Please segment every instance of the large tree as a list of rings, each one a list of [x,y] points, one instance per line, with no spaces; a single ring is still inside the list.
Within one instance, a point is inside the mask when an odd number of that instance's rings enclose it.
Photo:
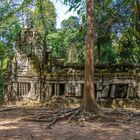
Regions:
[[[94,17],[94,0],[87,0],[86,9],[87,7],[87,34],[86,45],[85,66],[85,79],[84,90],[84,94],[82,103],[81,108],[87,111],[98,113],[99,113],[99,110],[96,104],[95,103],[96,95],[95,97],[94,80],[94,55],[95,39],[95,34]]]

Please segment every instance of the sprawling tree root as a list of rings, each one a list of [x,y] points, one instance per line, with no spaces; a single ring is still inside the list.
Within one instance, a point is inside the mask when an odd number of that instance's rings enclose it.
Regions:
[[[57,122],[62,120],[66,120],[67,119],[69,123],[71,120],[75,120],[80,113],[80,109],[78,107],[77,109],[66,111],[66,112],[61,114],[61,113],[57,115],[54,117],[53,116],[53,121],[45,128],[49,128]]]
[[[81,118],[85,120],[86,121],[102,121],[114,123],[124,123],[130,120],[131,118],[136,116],[136,113],[135,115],[131,112],[124,112],[121,110],[113,110],[107,111],[109,110],[104,110],[100,111],[103,113],[98,114],[98,115],[92,112],[89,112],[84,110],[80,108],[75,108],[77,109],[71,109],[62,111],[48,112],[44,112],[44,114],[40,113],[33,116],[32,115],[28,118],[24,119],[21,120],[28,121],[45,122],[49,123],[46,127],[46,129],[51,128],[51,126],[55,124],[55,123],[59,121],[66,120],[69,122],[73,121],[77,121],[81,120]],[[138,113],[137,115],[139,115]]]
[[[19,107],[11,107],[7,108],[4,108],[0,109],[0,112],[11,111],[16,110],[21,108]]]
[[[47,128],[51,128],[51,126],[55,124],[55,123],[59,121],[66,120],[69,122],[73,121],[77,121],[81,118],[84,118],[86,120],[93,119],[99,115],[96,115],[96,114],[85,111],[84,110],[80,108],[75,108],[77,109],[71,109],[62,111],[52,112],[46,113],[39,115],[41,113],[32,115],[27,114],[30,115],[26,118],[22,119],[24,121],[30,121],[41,122],[45,122],[50,123],[45,127]]]

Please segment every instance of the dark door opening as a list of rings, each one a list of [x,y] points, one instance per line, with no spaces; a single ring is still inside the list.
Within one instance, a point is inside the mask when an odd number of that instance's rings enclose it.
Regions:
[[[115,87],[114,98],[126,98],[127,96],[127,94],[128,84],[116,84]]]
[[[97,84],[94,84],[94,88],[95,96],[95,100],[97,97]]]
[[[65,84],[59,84],[59,94],[60,96],[64,95],[65,89]]]
[[[52,84],[52,89],[51,96],[54,96],[55,94],[55,86],[56,85]]]
[[[109,84],[109,88],[108,97],[106,98],[111,98],[111,94],[112,84]]]
[[[84,84],[81,84],[81,98],[83,98],[84,90]]]

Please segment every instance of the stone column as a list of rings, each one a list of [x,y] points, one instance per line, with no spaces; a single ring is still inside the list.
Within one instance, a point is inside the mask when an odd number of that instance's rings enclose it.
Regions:
[[[56,96],[59,96],[59,83],[55,84],[56,91],[55,89],[56,93]]]
[[[81,84],[77,83],[75,87],[75,96],[77,97],[81,97],[82,93],[82,91]]]
[[[139,98],[140,98],[140,81],[137,83],[138,85],[137,93]]]
[[[114,98],[115,94],[115,84],[113,84],[111,88],[111,90],[110,97]]]
[[[31,80],[30,85],[29,98],[32,99],[36,99],[35,91],[35,87],[36,83],[32,81]]]
[[[134,92],[132,87],[133,85],[132,84],[128,84],[127,97],[127,98],[132,97],[133,97],[134,94],[132,93]]]

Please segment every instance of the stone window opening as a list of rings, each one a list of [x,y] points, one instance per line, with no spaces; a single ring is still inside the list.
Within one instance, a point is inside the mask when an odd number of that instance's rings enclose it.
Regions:
[[[18,95],[23,96],[28,95],[31,87],[31,84],[27,82],[19,82],[18,85]]]

